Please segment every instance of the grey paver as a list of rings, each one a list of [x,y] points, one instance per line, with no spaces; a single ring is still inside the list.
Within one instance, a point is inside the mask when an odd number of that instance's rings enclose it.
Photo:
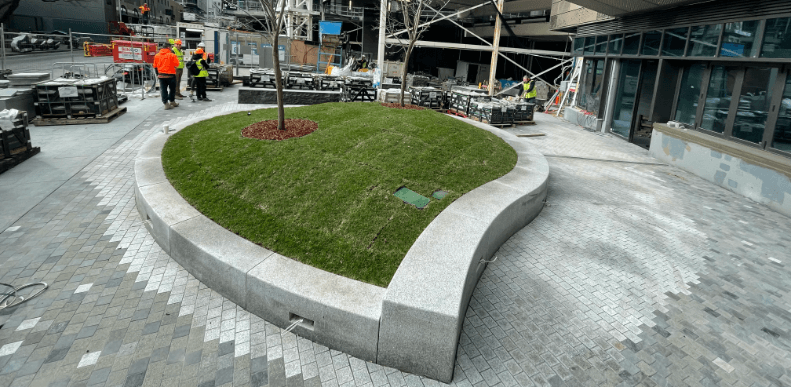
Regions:
[[[453,385],[623,385],[685,385],[758,386],[791,382],[789,347],[789,276],[791,219],[677,169],[658,164],[645,151],[610,136],[595,134],[538,114],[536,126],[511,128],[516,133],[543,132],[548,135],[528,140],[549,158],[550,168],[549,197],[540,216],[502,245],[473,293],[459,343]],[[238,307],[196,280],[159,248],[137,215],[131,179],[136,151],[166,115],[160,110],[127,134],[12,224],[17,230],[0,232],[0,281],[18,284],[44,280],[51,287],[35,301],[0,313],[0,385],[222,385],[365,385],[439,385],[434,381],[365,362],[285,332]],[[235,105],[219,103],[175,108],[168,119],[199,114],[206,108],[231,109]],[[102,352],[93,364],[77,368],[86,353]]]

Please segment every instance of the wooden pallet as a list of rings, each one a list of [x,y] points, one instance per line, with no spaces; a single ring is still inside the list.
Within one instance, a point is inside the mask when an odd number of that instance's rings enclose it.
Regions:
[[[460,112],[455,109],[452,108],[448,110],[448,114],[454,115],[465,118],[471,118],[473,117],[469,116],[462,112]]]
[[[126,107],[120,107],[100,117],[83,117],[61,118],[51,118],[37,117],[30,123],[37,126],[70,125],[91,124],[99,124],[108,123],[112,121],[116,118],[126,113],[127,109]]]
[[[535,121],[514,121],[514,124],[517,125],[535,125]]]
[[[27,150],[13,154],[12,157],[0,159],[0,174],[11,168],[28,159],[34,155],[40,152],[40,147],[34,147],[30,150]],[[0,157],[2,154],[0,151]]]
[[[480,122],[493,126],[500,128],[511,127],[515,126],[511,123],[490,123],[486,120],[480,120]]]

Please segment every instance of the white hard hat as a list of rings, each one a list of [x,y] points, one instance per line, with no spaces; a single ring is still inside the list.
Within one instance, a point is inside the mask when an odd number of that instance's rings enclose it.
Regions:
[[[197,47],[205,47],[203,48],[207,47],[205,45],[205,43],[201,42],[199,43],[198,43]]]

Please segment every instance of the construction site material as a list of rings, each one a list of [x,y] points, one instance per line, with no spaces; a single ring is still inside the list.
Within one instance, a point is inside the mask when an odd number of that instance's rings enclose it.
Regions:
[[[254,87],[267,87],[276,88],[274,70],[272,69],[250,69],[250,76],[243,78],[243,86]],[[285,77],[283,73],[283,81],[285,81]]]
[[[0,89],[8,88],[10,84],[10,81],[6,80],[0,80]]]
[[[292,89],[298,88],[299,89],[306,89],[310,90],[317,89],[317,85],[315,84],[313,76],[311,73],[295,71],[289,71],[286,76],[286,87]]]
[[[489,101],[474,101],[472,104],[472,119],[478,121],[491,125],[500,126],[509,126],[513,124],[514,120],[514,106],[504,103],[500,100],[493,99]]]
[[[158,50],[156,43],[152,43],[136,41],[134,42],[130,41],[114,40],[112,43],[112,52],[114,63],[137,63],[144,62],[153,64],[155,56]]]
[[[283,89],[283,103],[289,105],[310,105],[328,102],[341,102],[341,95],[340,91],[304,90]],[[239,89],[238,94],[238,104],[277,104],[277,93],[275,89],[263,88],[254,88],[244,87]]]
[[[451,93],[451,98],[449,110],[453,113],[466,117],[470,115],[471,102],[475,101],[477,98],[486,97],[485,90],[481,90],[468,87],[454,87]]]
[[[350,84],[346,83],[341,89],[341,101],[344,102],[368,102],[376,100],[376,89],[371,86],[366,86],[355,84]]]
[[[9,169],[28,159],[34,155],[40,152],[40,148],[32,146],[28,126],[27,113],[13,109],[0,111],[0,173]]]
[[[87,41],[83,43],[84,57],[91,57],[112,56],[113,54],[112,46],[109,44],[105,44],[90,42]]]
[[[425,107],[438,110],[443,108],[443,90],[432,87],[414,87],[410,87],[411,99],[411,103],[414,105]]]
[[[34,94],[34,90],[30,88],[7,88],[5,89],[0,89],[0,109],[15,109],[22,112],[27,112],[29,116],[35,115]]]
[[[63,118],[67,119],[78,118],[100,118],[117,110],[118,100],[115,79],[103,77],[98,79],[57,79],[36,84],[34,94],[37,117],[46,118]]]
[[[29,86],[39,82],[45,81],[50,79],[50,73],[15,73],[8,75],[8,81],[10,81],[10,87]]]
[[[70,125],[99,124],[109,123],[118,117],[126,113],[127,109],[126,107],[119,107],[114,110],[106,113],[99,117],[84,116],[71,118],[52,118],[36,117],[31,123],[37,126]]]
[[[343,79],[340,77],[323,74],[315,74],[314,77],[314,81],[317,86],[319,90],[334,90],[339,91],[344,83]]]
[[[386,103],[398,103],[401,93],[400,89],[385,89],[379,90],[378,97],[378,101]],[[404,95],[404,99],[405,103],[409,103],[411,100],[411,95],[409,91],[405,91]]]

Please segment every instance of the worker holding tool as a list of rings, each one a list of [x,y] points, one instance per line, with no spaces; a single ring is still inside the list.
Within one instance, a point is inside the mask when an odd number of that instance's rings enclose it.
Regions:
[[[537,94],[537,90],[535,88],[535,81],[531,80],[527,75],[525,75],[522,82],[523,88],[523,97],[527,103],[531,103],[535,104]]]
[[[198,69],[199,73],[193,77],[194,86],[197,90],[197,97],[198,101],[211,102],[211,99],[207,98],[206,91],[206,80],[208,76],[208,64],[203,57],[205,53],[202,48],[198,48],[193,55],[192,59],[195,63]]]
[[[179,64],[179,60],[171,50],[171,43],[165,42],[159,52],[155,55],[153,65],[156,71],[160,86],[162,101],[165,106],[165,110],[169,110],[180,105],[175,101],[176,89],[176,68]]]
[[[141,15],[143,20],[143,24],[149,24],[149,14],[151,10],[147,3],[145,3],[139,7]]]
[[[172,52],[175,54],[179,61],[179,64],[176,68],[176,99],[182,100],[184,97],[181,93],[181,86],[182,78],[184,70],[184,54],[181,48],[182,43],[180,39],[168,39],[172,46]]]

